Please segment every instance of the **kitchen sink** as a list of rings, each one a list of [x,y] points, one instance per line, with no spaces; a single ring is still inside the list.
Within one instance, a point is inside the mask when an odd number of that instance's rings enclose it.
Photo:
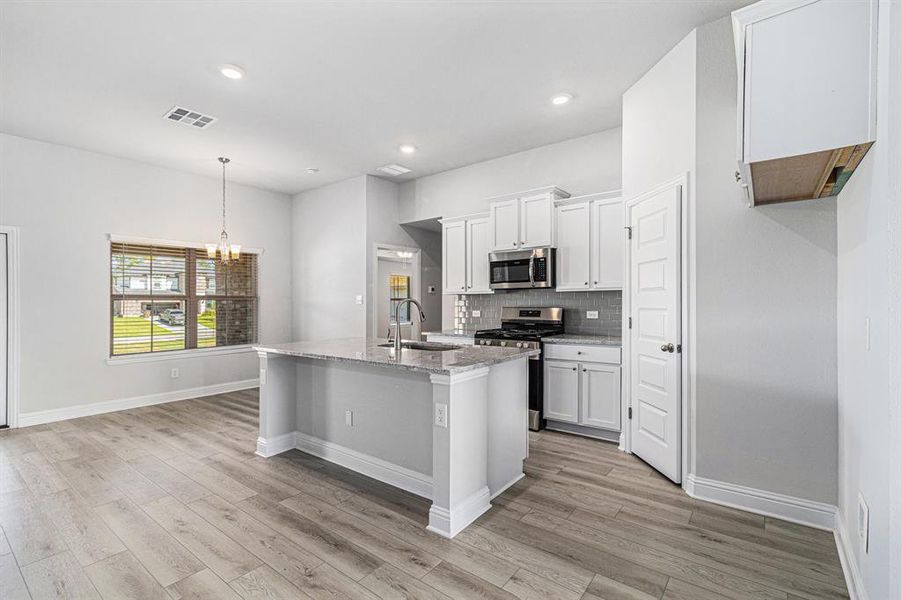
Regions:
[[[402,341],[402,348],[418,350],[433,351],[450,351],[460,349],[462,346],[433,342],[426,342]],[[380,344],[380,347],[394,347],[393,343]]]

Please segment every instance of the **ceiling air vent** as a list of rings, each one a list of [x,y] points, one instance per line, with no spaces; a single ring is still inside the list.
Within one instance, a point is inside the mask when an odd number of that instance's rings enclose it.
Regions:
[[[207,128],[217,121],[217,118],[194,111],[178,106],[174,106],[162,116],[166,119],[200,129]]]
[[[393,176],[398,176],[406,174],[412,170],[397,164],[391,164],[379,167],[376,170],[388,175]]]

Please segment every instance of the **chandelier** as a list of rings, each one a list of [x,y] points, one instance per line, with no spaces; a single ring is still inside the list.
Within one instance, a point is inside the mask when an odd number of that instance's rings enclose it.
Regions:
[[[222,262],[226,263],[232,260],[238,260],[240,256],[241,245],[229,243],[226,227],[226,178],[225,173],[226,165],[231,159],[224,157],[217,158],[222,165],[222,229],[218,243],[206,244],[207,256],[211,259],[219,258]]]

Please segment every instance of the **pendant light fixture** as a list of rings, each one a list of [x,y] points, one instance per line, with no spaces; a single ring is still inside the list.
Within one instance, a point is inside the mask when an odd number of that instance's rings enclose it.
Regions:
[[[240,256],[241,246],[237,244],[229,244],[226,228],[226,165],[231,159],[224,157],[217,158],[222,165],[222,229],[218,244],[206,244],[208,258],[213,259],[219,258],[224,264],[232,260],[238,260]]]

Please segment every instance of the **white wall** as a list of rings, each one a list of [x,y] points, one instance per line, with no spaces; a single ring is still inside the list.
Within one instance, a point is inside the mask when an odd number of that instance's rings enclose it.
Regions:
[[[893,436],[901,440],[897,379],[892,389],[892,368],[897,378],[899,369],[897,349],[899,329],[898,263],[901,201],[901,5],[880,2],[880,15],[877,104],[877,140],[838,198],[838,420],[839,434],[838,487],[839,525],[868,598],[901,598],[901,557],[896,556],[893,570],[891,559],[892,543],[896,553],[901,552],[901,495],[893,498],[892,481],[896,486],[894,494],[901,492],[901,466],[898,446],[892,447]],[[860,492],[869,506],[870,522],[869,551],[864,552],[857,534],[857,505]],[[866,319],[870,319],[870,346],[867,350]],[[890,574],[894,571],[896,578],[892,592]]]
[[[21,360],[20,413],[57,409],[255,378],[258,372],[258,359],[253,351],[240,354],[123,365],[108,365],[110,317],[109,234],[203,242],[217,239],[220,229],[221,181],[76,149],[0,134],[0,223],[19,227]],[[229,184],[229,234],[237,243],[265,249],[259,264],[260,340],[266,342],[287,341],[291,336],[290,199],[283,195],[235,184]],[[180,379],[170,379],[170,368],[180,368]]]
[[[697,476],[833,504],[836,496],[835,269],[835,207],[833,199],[749,209],[734,181],[736,136],[736,72],[730,20],[725,18],[693,31],[624,95],[623,130],[623,189],[628,199],[689,171],[688,203],[695,205],[696,348],[696,450],[690,470]]]
[[[696,472],[699,476],[832,504],[836,498],[837,417],[835,309],[836,265],[835,200],[827,199],[749,208],[734,180],[736,137],[736,71],[731,24],[727,17],[697,29],[697,153],[696,166],[697,380],[697,445]]]
[[[621,130],[616,128],[435,174],[400,184],[400,218],[403,223],[439,217],[451,217],[488,210],[487,198],[498,195],[550,185],[556,185],[574,195],[618,189],[621,184]]]
[[[365,201],[366,177],[362,176],[298,194],[293,199],[292,223],[293,231],[293,339],[298,340],[316,340],[347,337],[366,337],[366,304],[355,304],[356,296],[367,297],[367,250],[366,235],[367,219]]]

